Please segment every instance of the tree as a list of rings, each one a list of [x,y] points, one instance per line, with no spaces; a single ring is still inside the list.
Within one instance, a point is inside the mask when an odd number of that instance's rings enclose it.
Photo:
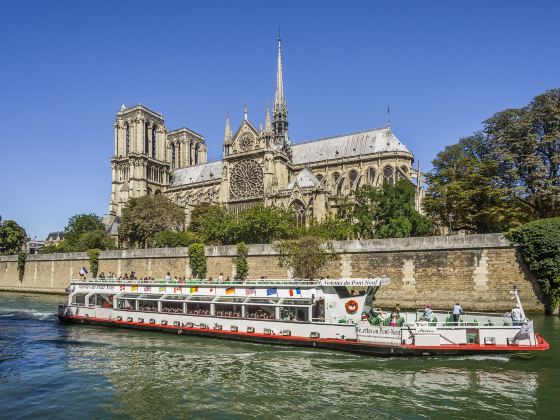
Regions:
[[[243,242],[237,243],[236,271],[236,277],[240,279],[245,278],[248,274],[248,265],[247,261],[248,251],[248,245]]]
[[[119,240],[124,243],[130,246],[145,247],[149,240],[154,237],[157,233],[165,231],[178,231],[184,229],[185,214],[182,208],[162,195],[157,195],[153,196],[147,195],[142,197],[129,199],[123,211],[120,228],[119,229]]]
[[[350,224],[336,216],[337,217],[326,217],[320,222],[312,220],[309,226],[304,231],[302,236],[315,236],[327,240],[345,240],[353,237],[353,228]]]
[[[407,180],[401,180],[395,185],[386,184],[381,187],[377,187],[366,185],[357,190],[354,197],[342,201],[339,210],[341,220],[352,226],[355,236],[361,239],[405,237],[414,236],[425,236],[431,232],[431,221],[414,209],[415,187]]]
[[[508,195],[508,190],[500,185],[499,174],[499,164],[494,158],[491,145],[486,137],[480,132],[469,137],[463,138],[456,144],[447,147],[434,158],[432,172],[427,174],[428,186],[427,194],[423,201],[423,207],[429,217],[441,228],[446,227],[450,232],[463,231],[481,233],[505,231],[513,226],[518,225],[526,219],[517,202]]]
[[[188,248],[189,259],[191,271],[192,275],[196,278],[203,278],[206,276],[207,266],[207,260],[206,260],[204,244],[200,243],[192,243]]]
[[[175,232],[166,230],[155,234],[151,241],[151,245],[157,248],[168,247],[188,247],[190,244],[202,241],[199,235],[193,232],[188,231],[182,232]]]
[[[550,300],[551,305],[553,310],[557,311],[560,307],[560,217],[539,220],[528,223],[510,231],[506,235],[512,242],[519,245],[522,257],[541,285],[543,290]]]
[[[296,230],[291,213],[282,209],[274,207],[265,207],[261,205],[250,207],[242,211],[236,216],[230,217],[223,232],[222,243],[231,244],[239,242],[244,242],[249,244],[262,243],[270,243],[276,240],[291,238],[295,236]]]
[[[12,220],[6,220],[2,223],[0,217],[0,253],[3,254],[14,255],[19,253],[24,246],[27,235],[24,229],[16,222]]]
[[[274,246],[279,253],[279,265],[282,267],[289,267],[292,271],[295,278],[314,279],[321,268],[323,268],[328,261],[334,259],[335,255],[331,244],[326,242],[320,238],[309,236],[305,236],[294,240],[285,240],[277,242]]]
[[[530,209],[531,215],[538,218],[560,216],[560,89],[552,89],[534,98],[528,106],[518,109],[508,109],[496,114],[485,122],[485,132],[493,148],[494,157],[499,164],[500,185],[508,190],[511,197],[519,201],[520,205]]]
[[[78,214],[69,218],[67,225],[64,230],[65,234],[64,239],[55,249],[60,252],[83,252],[89,249],[96,249],[105,250],[114,248],[114,241],[105,231],[105,227],[100,216],[93,214]]]

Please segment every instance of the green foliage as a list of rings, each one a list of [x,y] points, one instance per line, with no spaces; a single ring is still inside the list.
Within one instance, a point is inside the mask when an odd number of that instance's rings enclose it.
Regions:
[[[550,300],[552,308],[556,309],[560,308],[560,217],[539,220],[528,223],[510,231],[506,236],[514,243],[519,244],[522,257],[531,271],[536,277],[542,286],[542,290],[546,293]]]
[[[182,208],[162,195],[158,195],[152,196],[148,195],[142,197],[129,199],[124,209],[119,230],[119,238],[121,242],[130,246],[145,247],[150,239],[160,232],[167,231],[178,231],[184,229],[185,216]]]
[[[105,233],[105,228],[100,217],[94,214],[79,214],[69,218],[68,223],[64,230],[65,234],[63,241],[55,247],[51,247],[42,253],[46,253],[50,250],[53,252],[83,252],[89,249],[102,249],[100,250],[112,249],[115,247],[113,239]]]
[[[484,122],[484,131],[463,139],[439,153],[433,163],[434,169],[428,176],[429,186],[424,204],[425,211],[441,227],[445,227],[452,231],[461,230],[480,233],[504,231],[534,219],[560,216],[560,89],[554,89],[536,97],[525,107],[518,109],[508,109],[498,113]]]
[[[321,268],[323,268],[328,261],[335,258],[334,252],[331,244],[324,241],[323,239],[311,236],[305,236],[298,239],[280,241],[275,244],[275,248],[279,253],[279,265],[282,267],[287,267],[292,270],[294,277],[299,278],[314,279]]]
[[[99,267],[99,258],[100,250],[98,249],[89,249],[87,253],[88,255],[90,270],[92,277],[96,279],[97,275]]]
[[[52,245],[47,245],[41,248],[37,251],[40,254],[47,254],[51,253],[64,252],[58,245],[54,245],[50,244]]]
[[[19,277],[19,281],[22,282],[23,280],[24,275],[25,271],[25,267],[27,255],[26,253],[19,253],[18,255],[17,264],[17,268]]]
[[[24,229],[16,222],[12,220],[6,220],[0,224],[0,254],[14,255],[20,252],[24,246],[27,235]]]
[[[168,247],[188,247],[190,244],[202,241],[199,235],[193,232],[188,231],[184,232],[175,232],[166,230],[166,231],[159,232],[154,236],[150,242],[150,245],[157,248]]]
[[[351,226],[355,236],[360,239],[405,237],[414,236],[424,236],[431,233],[431,221],[416,211],[414,206],[415,190],[413,184],[406,180],[401,180],[395,185],[383,185],[383,187],[375,187],[366,185],[357,190],[353,198],[341,200],[339,216],[342,221]]]
[[[518,202],[510,197],[507,189],[501,186],[499,180],[499,164],[493,156],[492,147],[488,139],[481,133],[476,133],[472,136],[463,138],[456,144],[447,147],[437,155],[433,162],[434,170],[427,177],[429,187],[423,203],[424,210],[440,228],[446,227],[449,232],[462,231],[479,233],[500,232],[517,225],[526,219],[522,212]]]
[[[245,278],[248,274],[248,265],[247,260],[248,252],[248,248],[247,243],[241,242],[237,244],[236,270],[236,274],[237,278]]]
[[[320,222],[312,220],[308,228],[304,229],[301,236],[313,236],[328,240],[343,240],[352,239],[354,232],[352,226],[346,222],[337,217],[326,217]]]
[[[273,207],[256,206],[250,207],[236,214],[231,213],[219,206],[206,204],[202,204],[193,209],[189,229],[199,234],[206,243],[217,244],[234,244],[239,242],[252,243],[269,243],[274,240],[287,238],[295,236],[297,230],[294,225],[291,213],[281,209]]]
[[[193,277],[198,278],[203,278],[206,276],[207,266],[207,262],[205,254],[204,244],[200,243],[194,243],[188,246],[188,250],[190,262],[190,266]]]

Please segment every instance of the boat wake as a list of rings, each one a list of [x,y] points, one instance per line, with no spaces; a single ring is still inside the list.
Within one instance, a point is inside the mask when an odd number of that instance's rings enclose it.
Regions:
[[[44,312],[31,309],[7,308],[0,308],[0,318],[8,318],[18,320],[42,320],[40,321],[55,319],[56,315],[54,312]]]

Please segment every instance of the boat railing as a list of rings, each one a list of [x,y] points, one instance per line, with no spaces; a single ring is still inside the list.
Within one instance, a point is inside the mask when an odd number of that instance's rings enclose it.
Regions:
[[[317,285],[320,280],[294,279],[252,279],[236,280],[202,279],[192,279],[180,280],[174,279],[167,281],[164,279],[138,279],[102,278],[91,278],[89,279],[74,279],[70,281],[74,283],[111,284],[140,285],[138,284],[145,284],[178,286],[189,285],[222,285],[226,286],[267,285],[300,285],[304,286]]]
[[[509,312],[502,314],[472,311],[466,312],[460,315],[458,322],[454,322],[452,311],[433,310],[431,320],[426,320],[424,317],[424,309],[418,309],[416,313],[416,323],[425,324],[432,326],[470,326],[474,327],[479,326],[509,326],[513,325],[511,315]]]

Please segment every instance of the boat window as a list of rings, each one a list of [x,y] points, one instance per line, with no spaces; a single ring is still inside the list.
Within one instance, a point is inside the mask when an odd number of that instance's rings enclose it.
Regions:
[[[233,303],[225,303],[215,305],[215,316],[232,317],[242,317],[242,305]]]
[[[246,309],[246,318],[265,319],[275,319],[275,308],[268,306],[255,305],[253,306],[248,306]]]
[[[172,301],[164,300],[161,302],[162,312],[169,313],[183,313],[183,302],[178,300]]]
[[[135,299],[127,298],[129,299],[118,298],[117,301],[117,309],[122,310],[136,310],[136,301]]]
[[[196,296],[190,295],[187,300],[190,302],[209,302],[215,299],[215,296]]]
[[[80,294],[75,294],[72,298],[72,304],[75,305],[85,305],[85,298],[86,294],[84,293],[85,294],[78,293]]]
[[[149,300],[158,300],[164,295],[158,294],[143,294],[139,296],[138,299]]]
[[[158,310],[158,303],[152,299],[150,300],[140,300],[139,298],[138,303],[138,307],[139,311],[148,312],[157,312]]]
[[[280,302],[281,305],[311,305],[311,299],[285,299]]]
[[[211,314],[210,309],[210,303],[206,302],[198,302],[188,301],[187,304],[187,311],[186,313],[190,315],[209,315]]]
[[[340,298],[346,298],[353,297],[362,296],[366,294],[367,287],[361,286],[334,286],[334,288]]]
[[[252,304],[258,303],[259,304],[264,304],[273,305],[279,302],[281,298],[272,298],[258,297],[254,297],[247,300],[247,303]]]
[[[282,320],[299,321],[308,321],[309,311],[307,308],[295,307],[280,307],[280,316]]]
[[[215,301],[218,302],[224,302],[241,303],[243,302],[248,298],[244,297],[236,297],[222,296],[224,297],[220,297]]]
[[[177,301],[181,301],[185,300],[188,296],[180,295],[165,295],[159,300]]]
[[[137,294],[123,293],[125,294],[119,295],[119,298],[128,299],[135,299],[139,297],[141,295]]]

